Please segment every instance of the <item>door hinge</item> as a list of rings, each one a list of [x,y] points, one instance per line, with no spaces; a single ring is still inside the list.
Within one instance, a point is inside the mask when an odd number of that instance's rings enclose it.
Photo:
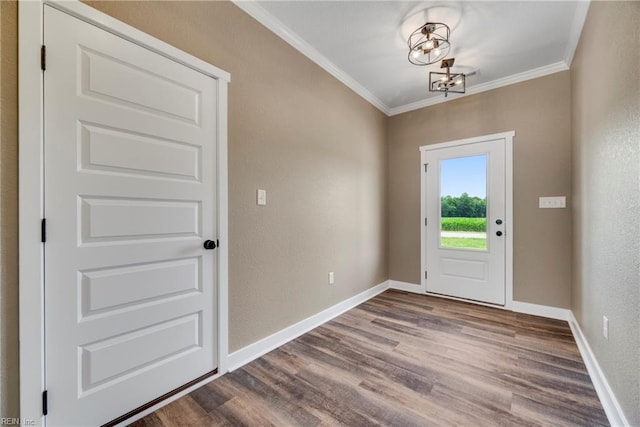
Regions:
[[[424,221],[424,225],[427,226],[427,219],[425,216]]]
[[[47,390],[44,390],[42,394],[42,407],[43,415],[45,415],[45,417],[48,413],[48,394]]]
[[[424,278],[427,279],[428,277],[427,271],[425,270],[424,274]]]
[[[44,243],[46,242],[46,230],[47,232],[46,225],[46,218],[43,218],[41,221],[41,242]]]
[[[220,246],[218,238],[216,241],[216,247],[219,248]]]
[[[427,172],[428,167],[428,163],[425,163],[424,166],[424,171]]]
[[[47,46],[43,45],[41,47],[41,68],[44,72],[46,69],[46,47]]]

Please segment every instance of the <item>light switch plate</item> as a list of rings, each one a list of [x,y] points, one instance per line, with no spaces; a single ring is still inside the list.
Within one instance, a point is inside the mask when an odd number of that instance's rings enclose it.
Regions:
[[[554,196],[552,197],[539,197],[539,208],[566,208],[566,196]]]
[[[267,204],[266,201],[266,190],[262,189],[258,189],[257,192],[257,204],[263,206]]]

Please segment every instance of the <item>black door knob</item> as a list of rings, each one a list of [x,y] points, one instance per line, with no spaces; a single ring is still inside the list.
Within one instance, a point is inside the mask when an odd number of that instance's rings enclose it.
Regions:
[[[215,249],[216,247],[217,246],[215,241],[210,240],[206,240],[203,245],[204,247],[204,249],[211,250]]]
[[[497,225],[500,225],[504,222],[500,219],[497,219],[496,222]]]
[[[501,231],[497,231],[496,234],[498,236],[502,236],[503,232]]]

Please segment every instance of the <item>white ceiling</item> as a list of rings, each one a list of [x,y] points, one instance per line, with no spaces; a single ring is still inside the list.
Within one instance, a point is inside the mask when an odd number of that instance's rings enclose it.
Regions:
[[[407,61],[407,37],[414,30],[426,22],[443,22],[451,27],[451,51],[448,57],[455,57],[454,72],[475,73],[467,78],[467,95],[568,69],[582,29],[589,3],[585,1],[319,1],[306,0],[288,1],[234,0],[237,5],[313,60],[385,113],[392,115],[445,101],[443,94],[428,92],[428,71],[440,71],[440,65],[416,66]],[[450,94],[447,101],[463,95]]]

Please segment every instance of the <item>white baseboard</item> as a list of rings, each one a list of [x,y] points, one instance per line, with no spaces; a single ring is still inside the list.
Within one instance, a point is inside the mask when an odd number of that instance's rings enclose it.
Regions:
[[[383,292],[389,288],[389,281],[384,282],[350,298],[324,310],[312,316],[262,339],[233,353],[229,354],[227,360],[228,372],[233,371],[278,347],[321,325],[326,322]]]
[[[324,310],[312,316],[260,340],[229,355],[226,363],[229,372],[235,370],[280,346],[315,328],[383,292],[388,289],[393,289],[422,294],[421,285],[404,282],[389,280]],[[517,301],[512,301],[510,309],[515,312],[536,315],[549,318],[568,321],[581,355],[610,424],[615,427],[630,426],[594,355],[571,310]],[[189,393],[199,387],[221,376],[223,372],[202,381],[127,420],[122,425],[130,423]]]
[[[510,309],[515,312],[540,316],[543,317],[560,320],[569,321],[571,316],[571,311],[567,309],[549,306],[535,304],[517,301],[513,301],[510,305]]]
[[[231,354],[227,357],[226,364],[230,368],[224,372],[220,371],[215,375],[205,379],[143,411],[118,424],[117,427],[128,425],[133,422],[188,394],[198,388],[220,377],[226,373],[234,370],[301,335],[385,291],[389,286],[388,281],[384,282],[327,309],[246,347]]]
[[[571,313],[570,310],[566,309],[529,303],[516,301],[512,301],[503,307],[485,303],[437,294],[431,294],[424,291],[420,285],[401,281],[389,280],[389,289],[394,289],[409,292],[435,296],[441,298],[451,299],[459,301],[469,302],[480,305],[509,310],[520,313],[529,314],[555,319],[569,321]]]
[[[392,280],[389,280],[389,289],[394,289],[408,292],[424,294],[424,292],[421,286],[422,285]]]
[[[569,322],[573,335],[592,382],[611,426],[617,427],[630,426],[609,384],[576,319],[571,311]]]
[[[575,340],[581,355],[610,424],[615,427],[630,426],[609,384],[576,320],[572,311],[568,309],[516,301],[512,301],[505,309],[520,313],[535,315],[554,319],[567,321],[571,328]],[[420,285],[397,281],[389,280],[389,288],[410,292],[419,293],[424,293]]]

